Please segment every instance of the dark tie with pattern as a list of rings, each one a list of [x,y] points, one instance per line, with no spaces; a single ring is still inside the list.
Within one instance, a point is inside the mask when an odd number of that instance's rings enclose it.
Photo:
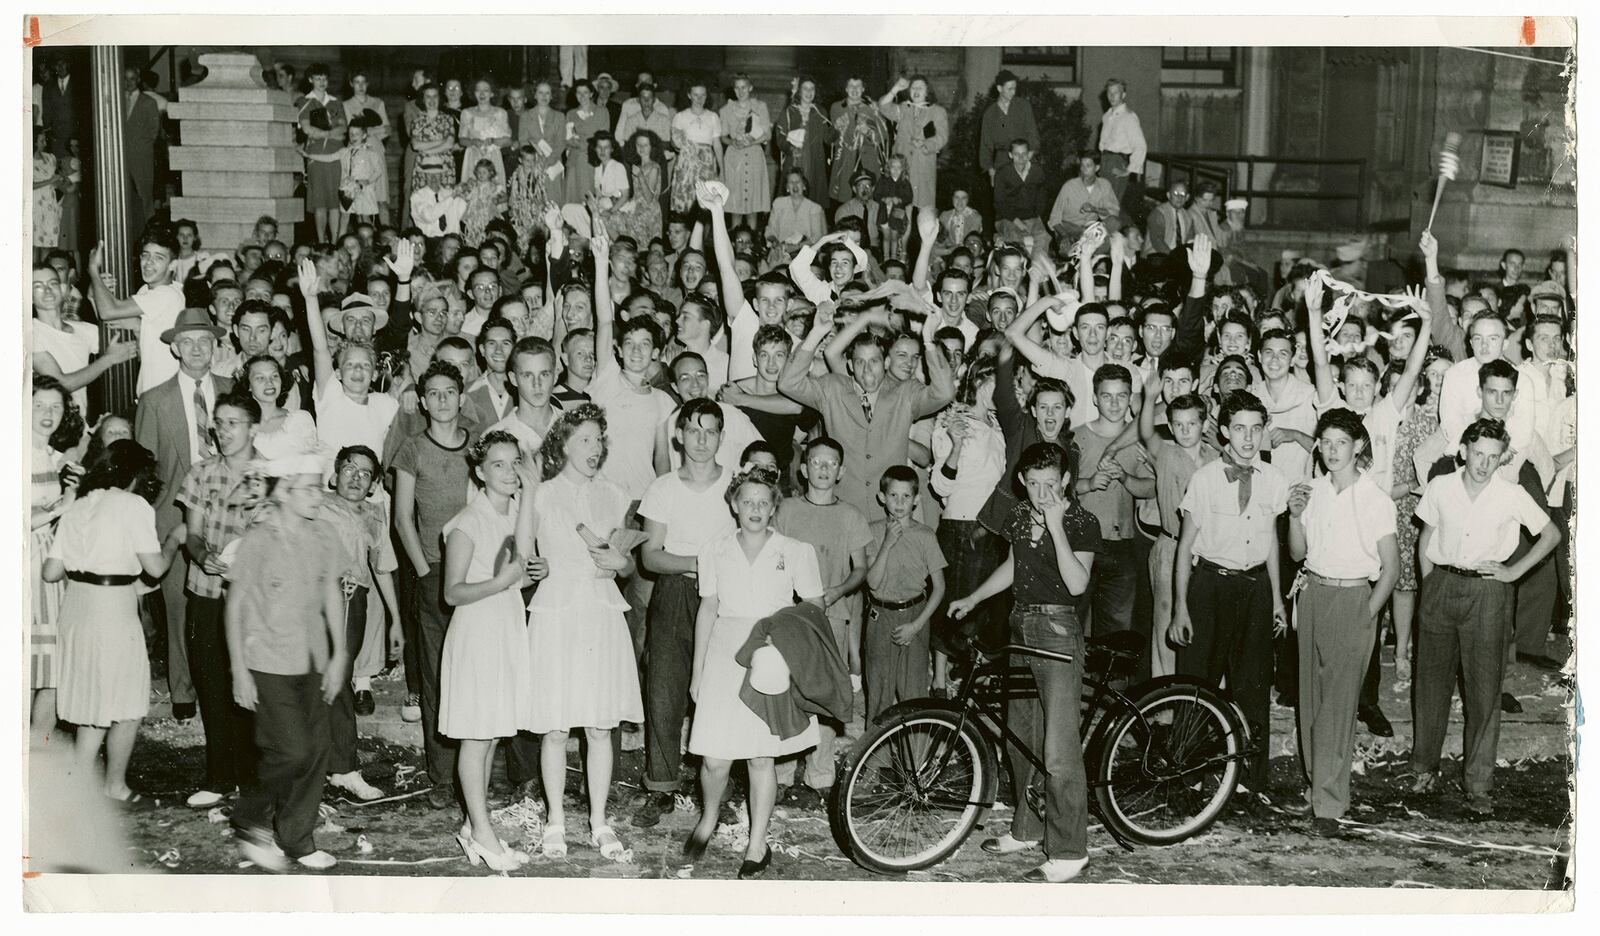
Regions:
[[[209,437],[210,419],[206,404],[205,393],[201,381],[196,381],[194,386],[193,401],[195,417],[195,428],[199,454],[202,459],[210,457],[211,449]]]

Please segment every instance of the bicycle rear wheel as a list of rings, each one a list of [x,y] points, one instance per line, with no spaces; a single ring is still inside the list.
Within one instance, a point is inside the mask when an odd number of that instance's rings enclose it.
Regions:
[[[875,727],[853,747],[830,803],[830,819],[835,837],[864,868],[885,873],[899,873],[931,867],[955,852],[974,829],[993,800],[996,772],[995,753],[989,741],[969,719],[964,724],[956,711],[932,708],[905,713]]]
[[[1179,683],[1157,687],[1139,699],[1133,711],[1119,712],[1108,728],[1099,749],[1095,794],[1103,819],[1127,840],[1152,845],[1174,844],[1201,833],[1221,814],[1236,788],[1246,736],[1243,726],[1237,723],[1227,702],[1208,686]]]

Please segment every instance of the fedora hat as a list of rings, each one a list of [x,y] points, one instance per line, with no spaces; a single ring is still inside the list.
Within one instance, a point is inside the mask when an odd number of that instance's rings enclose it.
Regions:
[[[226,330],[214,324],[207,310],[202,308],[184,308],[171,326],[158,336],[163,343],[171,344],[180,333],[188,331],[206,331],[219,340],[226,334]]]
[[[387,312],[376,307],[369,296],[363,293],[352,293],[341,301],[340,308],[325,314],[325,325],[339,335],[344,335],[343,319],[346,313],[362,309],[370,310],[375,315],[374,332],[383,329],[390,319]]]

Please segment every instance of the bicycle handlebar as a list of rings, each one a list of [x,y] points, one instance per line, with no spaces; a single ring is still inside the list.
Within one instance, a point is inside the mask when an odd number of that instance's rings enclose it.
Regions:
[[[1017,644],[1009,644],[999,647],[991,647],[983,645],[974,639],[971,645],[973,649],[987,657],[994,657],[1013,653],[1025,656],[1033,656],[1065,663],[1073,662],[1074,657],[1070,654],[1047,650],[1040,648]]]

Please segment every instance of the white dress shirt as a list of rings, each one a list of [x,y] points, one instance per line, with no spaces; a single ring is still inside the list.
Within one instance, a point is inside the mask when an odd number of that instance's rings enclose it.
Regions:
[[[1469,569],[1487,562],[1503,562],[1509,559],[1517,547],[1522,527],[1538,535],[1551,520],[1521,485],[1507,481],[1497,471],[1474,500],[1466,490],[1463,471],[1459,470],[1430,481],[1415,512],[1417,518],[1434,528],[1425,555],[1429,562]]]
[[[1369,472],[1359,474],[1356,482],[1342,492],[1336,490],[1331,475],[1323,475],[1310,482],[1311,494],[1300,519],[1307,539],[1306,568],[1315,574],[1334,579],[1377,579],[1382,569],[1377,547],[1379,540],[1397,534],[1396,509],[1388,490],[1379,486]]]
[[[1142,175],[1147,152],[1147,144],[1138,116],[1123,102],[1102,114],[1099,149],[1106,151],[1129,154],[1128,172]]]

